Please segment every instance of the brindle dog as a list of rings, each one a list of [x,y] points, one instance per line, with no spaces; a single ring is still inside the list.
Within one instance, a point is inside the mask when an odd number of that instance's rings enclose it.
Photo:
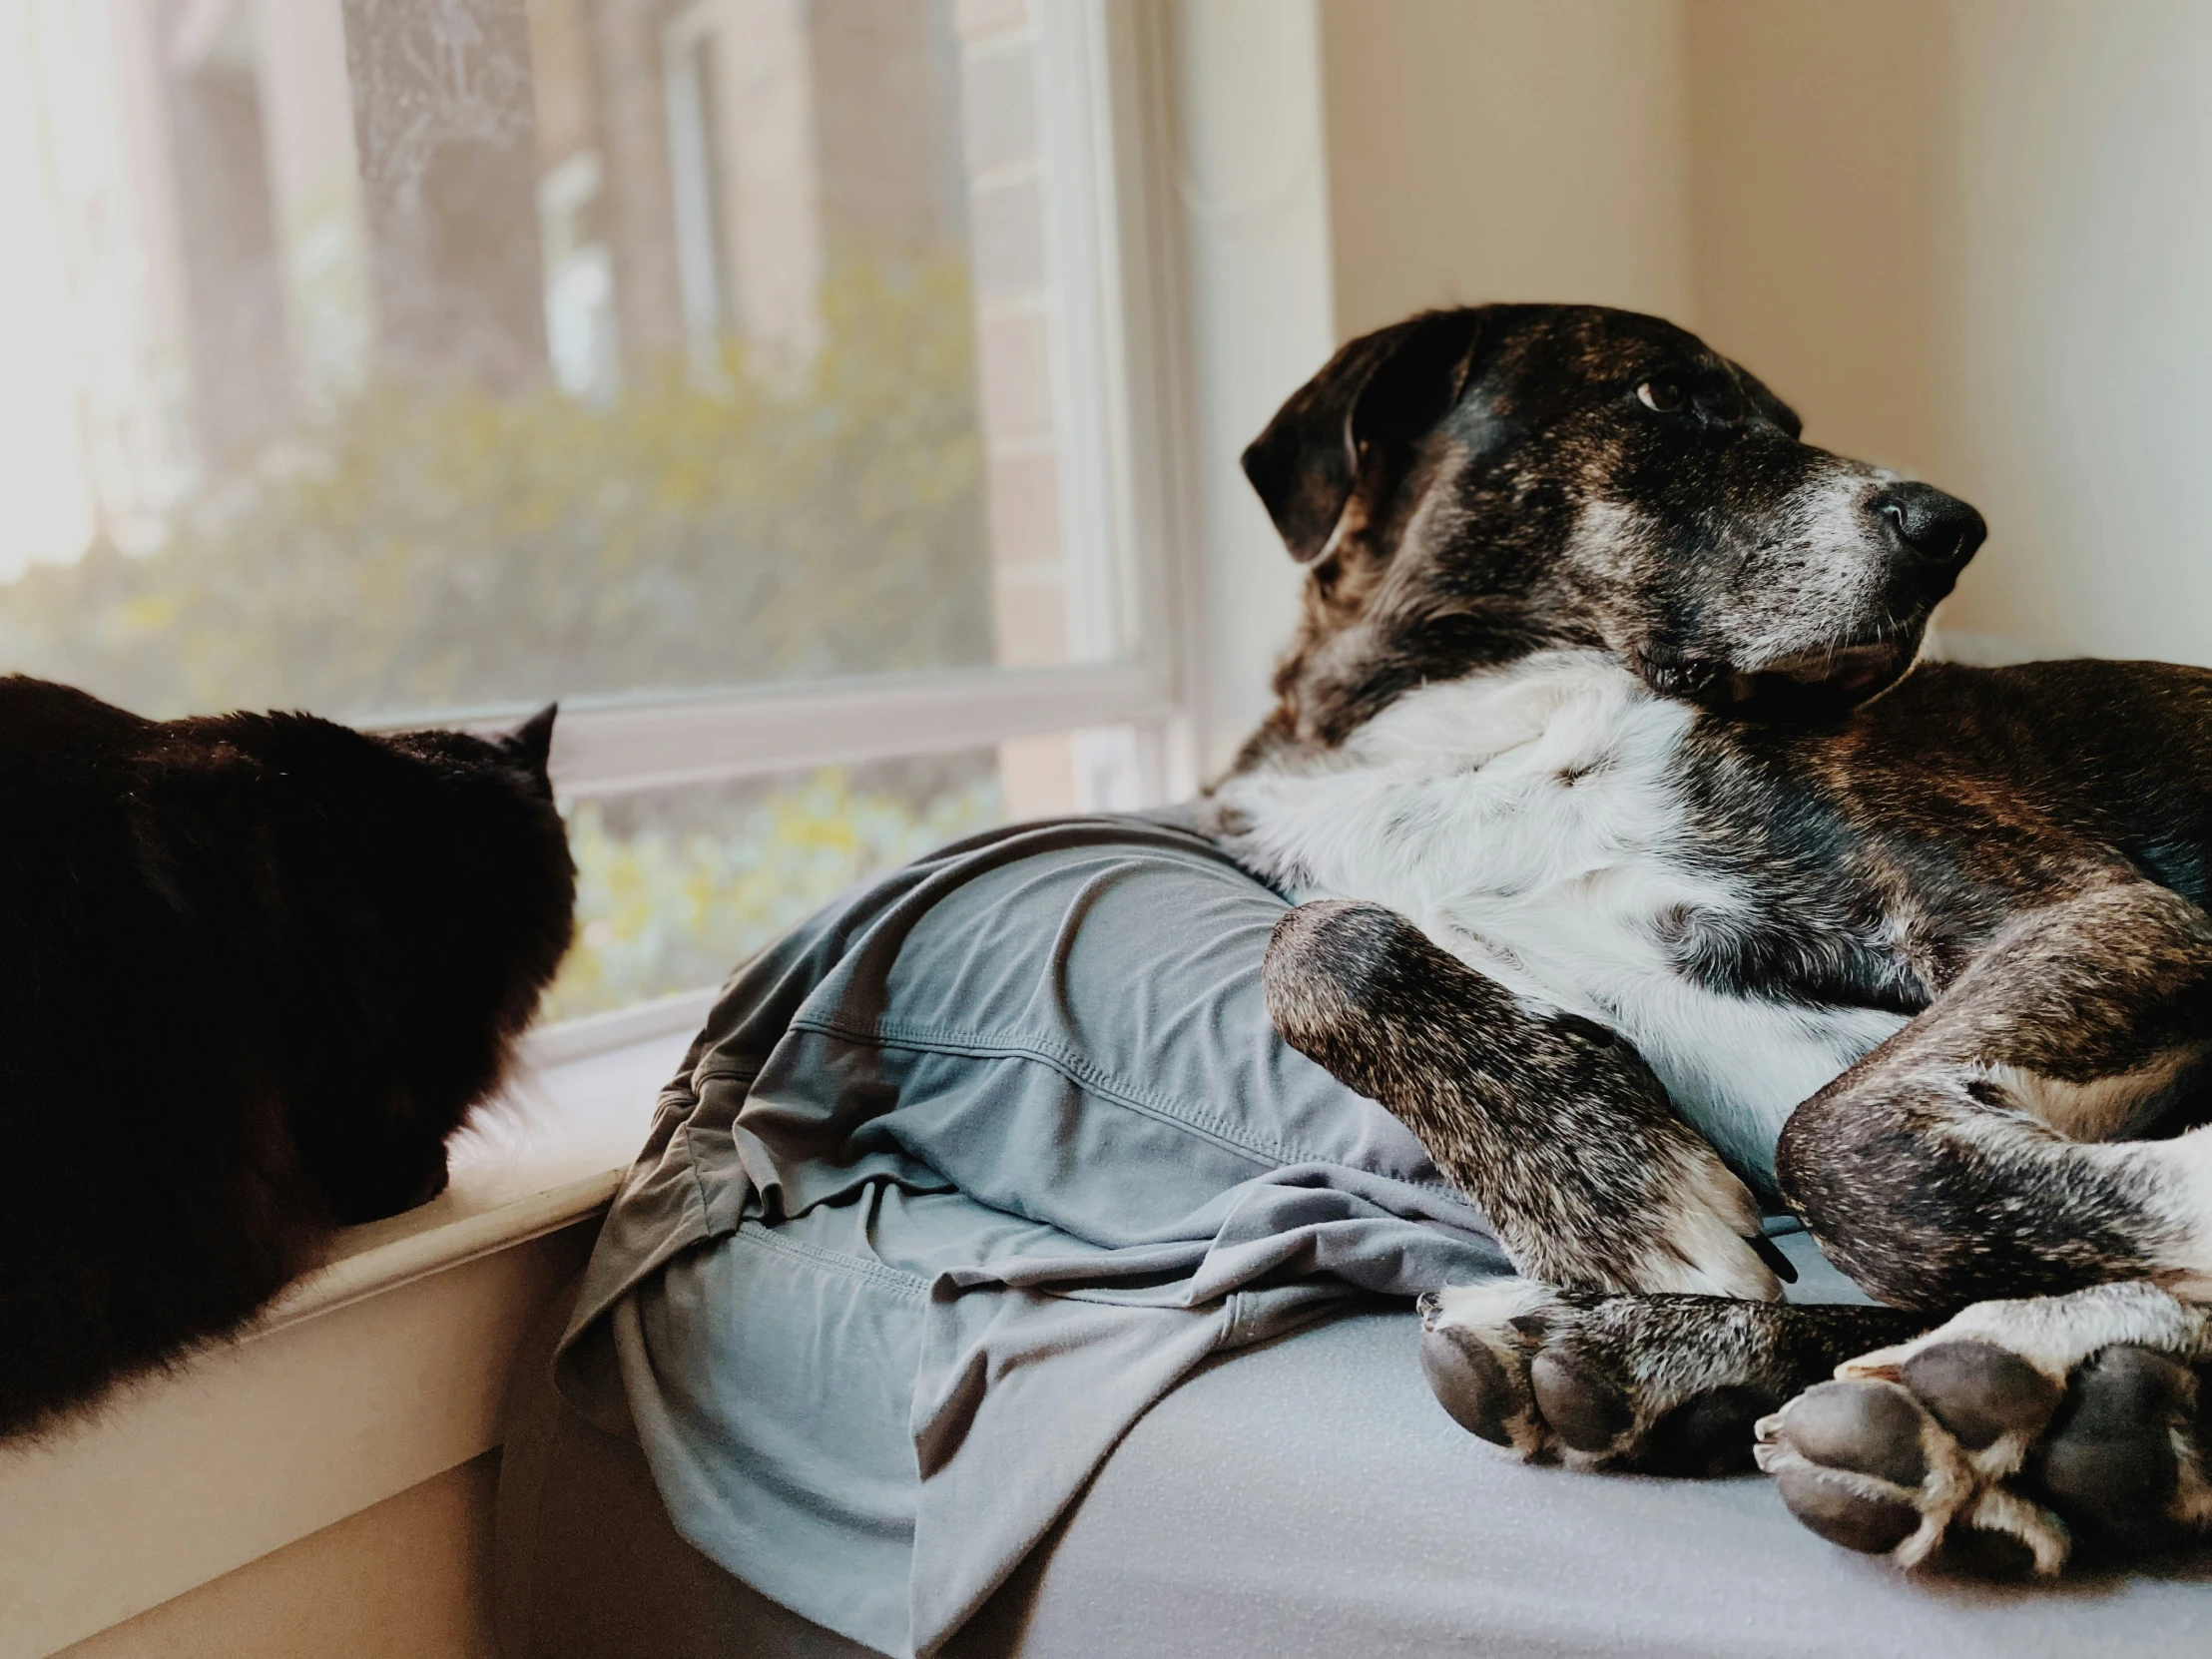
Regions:
[[[2141,1553],[2212,1525],[2212,1130],[2186,1131],[2212,1034],[2212,672],[2157,664],[1915,665],[1929,617],[1985,535],[1979,515],[1952,496],[1804,444],[1798,417],[1753,376],[1664,320],[1590,307],[1503,305],[1430,313],[1352,342],[1285,406],[1244,462],[1293,555],[1310,566],[1302,633],[1277,677],[1278,706],[1209,798],[1210,829],[1252,868],[1304,902],[1279,927],[1265,969],[1271,1013],[1286,1039],[1400,1117],[1492,1220],[1523,1278],[1431,1295],[1422,1362],[1443,1404],[1476,1435],[1569,1466],[1704,1472],[1759,1461],[1802,1521],[1835,1541],[1915,1565],[1939,1552],[2056,1570],[2078,1543]],[[1782,1306],[1753,1188],[1777,1194],[1879,1307]]]

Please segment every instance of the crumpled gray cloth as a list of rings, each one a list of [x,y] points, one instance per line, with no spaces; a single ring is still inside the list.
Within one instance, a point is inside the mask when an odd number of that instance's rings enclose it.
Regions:
[[[842,899],[737,973],[660,1103],[652,1136],[612,1206],[569,1335],[609,1319],[631,1415],[676,1528],[717,1563],[805,1617],[892,1655],[932,1653],[1021,1561],[1143,1411],[1209,1356],[1284,1333],[1371,1294],[1397,1296],[1510,1270],[1482,1222],[1395,1119],[1280,1042],[1263,1009],[1259,967],[1283,902],[1199,836],[1162,819],[1091,819],[1017,827],[963,841]]]

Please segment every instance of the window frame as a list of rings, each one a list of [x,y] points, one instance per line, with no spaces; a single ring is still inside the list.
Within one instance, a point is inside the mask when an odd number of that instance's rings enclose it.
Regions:
[[[1185,385],[1175,344],[1182,295],[1165,181],[1172,176],[1157,94],[1165,68],[1155,21],[1110,0],[1031,0],[1041,144],[1047,176],[1047,255],[1060,294],[1052,351],[1055,405],[1069,463],[1063,511],[1070,581],[1106,620],[1082,645],[1108,652],[1107,660],[1045,668],[986,668],[562,699],[550,770],[561,803],[990,747],[1021,738],[1116,729],[1134,732],[1135,795],[1150,804],[1191,794],[1197,783],[1185,668],[1194,584],[1185,571]],[[532,1033],[541,1060],[589,1055],[697,1021],[713,996],[711,986],[556,1023]],[[509,728],[534,710],[520,704],[470,710],[430,709],[361,723],[373,732],[436,725],[486,732]],[[686,11],[669,25],[671,42],[697,21]]]
[[[1129,393],[1148,368],[1129,359],[1137,344],[1158,332],[1154,317],[1133,315],[1140,291],[1169,274],[1148,270],[1137,282],[1125,269],[1117,153],[1141,148],[1142,135],[1121,132],[1110,81],[1128,77],[1132,42],[1108,25],[1106,0],[1045,0],[1040,8],[1074,20],[1076,27],[1046,31],[1052,50],[1039,53],[1048,92],[1042,103],[1078,117],[1053,123],[1055,212],[1051,216],[1061,269],[1084,303],[1069,305],[1056,334],[1055,392],[1066,413],[1078,475],[1071,514],[1090,540],[1078,559],[1092,597],[1119,613],[1108,659],[1060,668],[987,668],[826,680],[737,683],[724,688],[597,695],[563,699],[554,760],[556,782],[565,800],[746,778],[819,764],[846,764],[986,746],[1007,739],[1109,725],[1149,725],[1172,719],[1179,706],[1172,672],[1180,620],[1173,581],[1162,581],[1176,537],[1165,533],[1158,498],[1162,480],[1141,480],[1140,411]],[[534,705],[428,709],[366,719],[364,730],[390,732],[436,723],[473,731],[494,731],[534,713]],[[1142,294],[1146,309],[1162,309],[1162,295]]]
[[[558,796],[565,803],[834,766],[985,748],[1012,739],[1094,727],[1155,724],[1172,716],[1176,705],[1153,664],[1120,662],[1046,669],[991,669],[762,685],[686,695],[585,698],[561,704],[551,768]],[[396,731],[432,723],[491,733],[511,726],[532,711],[518,707],[457,716],[449,711],[374,723],[373,730]]]
[[[1114,0],[1029,0],[1025,13],[970,7],[985,56],[1010,38],[1023,57],[1034,109],[1033,141],[1004,176],[1038,192],[1045,276],[1007,303],[1048,319],[1036,345],[1049,374],[1049,438],[1059,468],[1051,506],[1036,509],[1035,524],[1057,524],[1057,542],[1039,530],[1009,564],[1052,565],[1066,645],[1006,650],[1002,665],[825,681],[742,682],[565,697],[552,760],[563,804],[895,759],[982,750],[1069,735],[1072,800],[1079,810],[1149,804],[1190,792],[1196,783],[1188,692],[1196,578],[1184,526],[1188,445],[1179,339],[1182,274],[1172,228],[1175,190],[1165,7]],[[537,706],[521,702],[390,709],[349,717],[371,732],[435,725],[484,731],[509,728]],[[711,0],[692,0],[659,11],[655,33],[663,84],[721,15]],[[594,181],[545,173],[541,154],[529,219],[543,242],[553,222],[583,224]],[[679,98],[669,99],[671,184],[711,218],[722,197],[681,152]],[[367,54],[346,51],[335,70],[353,95],[355,140],[373,149],[358,117],[387,92]],[[190,7],[179,27],[205,53],[218,28],[247,14],[226,0]],[[715,320],[728,323],[741,278],[727,268],[714,272]],[[148,50],[178,49],[149,22]],[[355,161],[365,191],[375,170]],[[471,0],[505,14],[506,0]],[[678,248],[697,267],[701,247]],[[1013,426],[1009,448],[1029,437]]]
[[[977,748],[1028,736],[1111,726],[1164,727],[1182,714],[1176,664],[1184,630],[1167,472],[1161,397],[1139,404],[1132,386],[1173,381],[1158,345],[1176,297],[1167,264],[1147,257],[1153,204],[1144,198],[1151,135],[1137,81],[1143,44],[1107,0],[1032,0],[1038,31],[1039,110],[1048,175],[1048,252],[1063,298],[1054,339],[1054,390],[1068,435],[1070,564],[1089,604],[1107,612],[1100,660],[1048,668],[989,668],[574,698],[563,702],[552,767],[564,801]],[[372,723],[391,731],[430,720],[488,731],[533,712],[520,705],[466,713],[448,710]],[[1194,787],[1186,769],[1155,762],[1143,790],[1154,799]]]

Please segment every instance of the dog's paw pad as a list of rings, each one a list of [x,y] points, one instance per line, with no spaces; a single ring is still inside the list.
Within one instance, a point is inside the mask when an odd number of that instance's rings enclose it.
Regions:
[[[1921,1529],[1922,1515],[1911,1501],[1886,1494],[1849,1474],[1808,1462],[1792,1462],[1775,1469],[1775,1481],[1785,1504],[1801,1523],[1828,1541],[1860,1552],[1882,1554],[1893,1550]]]
[[[2158,1547],[2174,1535],[2168,1516],[2184,1473],[2183,1453],[2189,1442],[2198,1384],[2190,1370],[2165,1356],[2141,1347],[2118,1346],[2102,1351],[2075,1372],[2065,1404],[2034,1466],[2035,1484],[2058,1511],[2094,1541],[2132,1551]]]
[[[1558,1439],[1571,1449],[1589,1454],[1611,1451],[1622,1435],[1634,1425],[1635,1409],[1621,1389],[1587,1361],[1557,1349],[1545,1348],[1529,1364],[1529,1382],[1536,1405]]]
[[[1928,1415],[1905,1387],[1882,1382],[1849,1381],[1820,1383],[1794,1398],[1776,1418],[1771,1440],[1809,1462],[1826,1468],[1851,1471],[1912,1490],[1918,1490],[1929,1470],[1924,1440]]]
[[[1759,1424],[1758,1462],[1773,1475],[1786,1506],[1807,1528],[1843,1547],[1917,1563],[1926,1557],[1970,1486],[1959,1479],[1960,1452],[1923,1404],[1901,1382],[1861,1378],[1816,1384]]]
[[[1527,1281],[1502,1280],[1428,1293],[1419,1301],[1422,1329],[1419,1357],[1422,1373],[1439,1404],[1464,1430],[1531,1461],[1550,1454],[1554,1441],[1535,1403],[1529,1378],[1529,1362],[1539,1345],[1545,1312],[1554,1306],[1555,1292]]]
[[[1961,1446],[1970,1451],[1982,1450],[2007,1433],[2031,1438],[2050,1420],[2064,1390],[2013,1354],[1987,1343],[1958,1340],[1922,1349],[1899,1368],[1899,1380]]]
[[[1482,1341],[1455,1329],[1429,1329],[1423,1333],[1419,1353],[1421,1371],[1437,1400],[1462,1429],[1496,1445],[1510,1447],[1515,1443],[1510,1423],[1524,1409],[1523,1395],[1498,1358]]]

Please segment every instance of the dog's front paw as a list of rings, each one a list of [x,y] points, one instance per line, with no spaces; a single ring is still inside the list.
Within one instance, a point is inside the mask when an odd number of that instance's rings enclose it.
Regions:
[[[1708,1145],[1687,1132],[1665,1148],[1667,1167],[1664,1178],[1651,1182],[1639,1210],[1621,1216],[1606,1242],[1610,1271],[1605,1279],[1586,1279],[1563,1263],[1551,1263],[1547,1275],[1571,1283],[1601,1283],[1626,1291],[1725,1297],[1767,1302],[1780,1298],[1782,1278],[1797,1277],[1787,1260],[1764,1235],[1759,1210],[1751,1194]],[[1561,1241],[1546,1241],[1545,1250],[1557,1254]]]
[[[1802,1309],[1698,1295],[1620,1295],[1557,1288],[1508,1278],[1435,1292],[1422,1299],[1421,1369],[1440,1404],[1467,1431],[1532,1461],[1677,1475],[1712,1475],[1751,1468],[1754,1424],[1859,1342],[1895,1333],[1897,1317],[1882,1310]]]
[[[2212,1328],[2204,1312],[2148,1285],[2114,1285],[2061,1297],[1974,1305],[1933,1333],[1854,1361],[1759,1424],[1758,1461],[1775,1476],[1787,1507],[1809,1528],[1839,1544],[1914,1566],[1938,1558],[1979,1570],[2056,1573],[2080,1545],[2097,1554],[2137,1557],[2171,1547],[2212,1527],[2212,1487],[2205,1453],[2212,1448]]]
[[[1781,1295],[1781,1275],[1796,1277],[1786,1258],[1765,1238],[1755,1204],[1748,1191],[1702,1143],[1667,1149],[1675,1155],[1664,1178],[1649,1181],[1642,1191],[1590,1196],[1585,1211],[1593,1219],[1580,1229],[1555,1225],[1548,1216],[1532,1225],[1523,1212],[1494,1207],[1489,1211],[1500,1242],[1517,1273],[1542,1283],[1619,1293],[1695,1295],[1772,1302]],[[1576,1195],[1563,1177],[1554,1193],[1562,1198]]]

